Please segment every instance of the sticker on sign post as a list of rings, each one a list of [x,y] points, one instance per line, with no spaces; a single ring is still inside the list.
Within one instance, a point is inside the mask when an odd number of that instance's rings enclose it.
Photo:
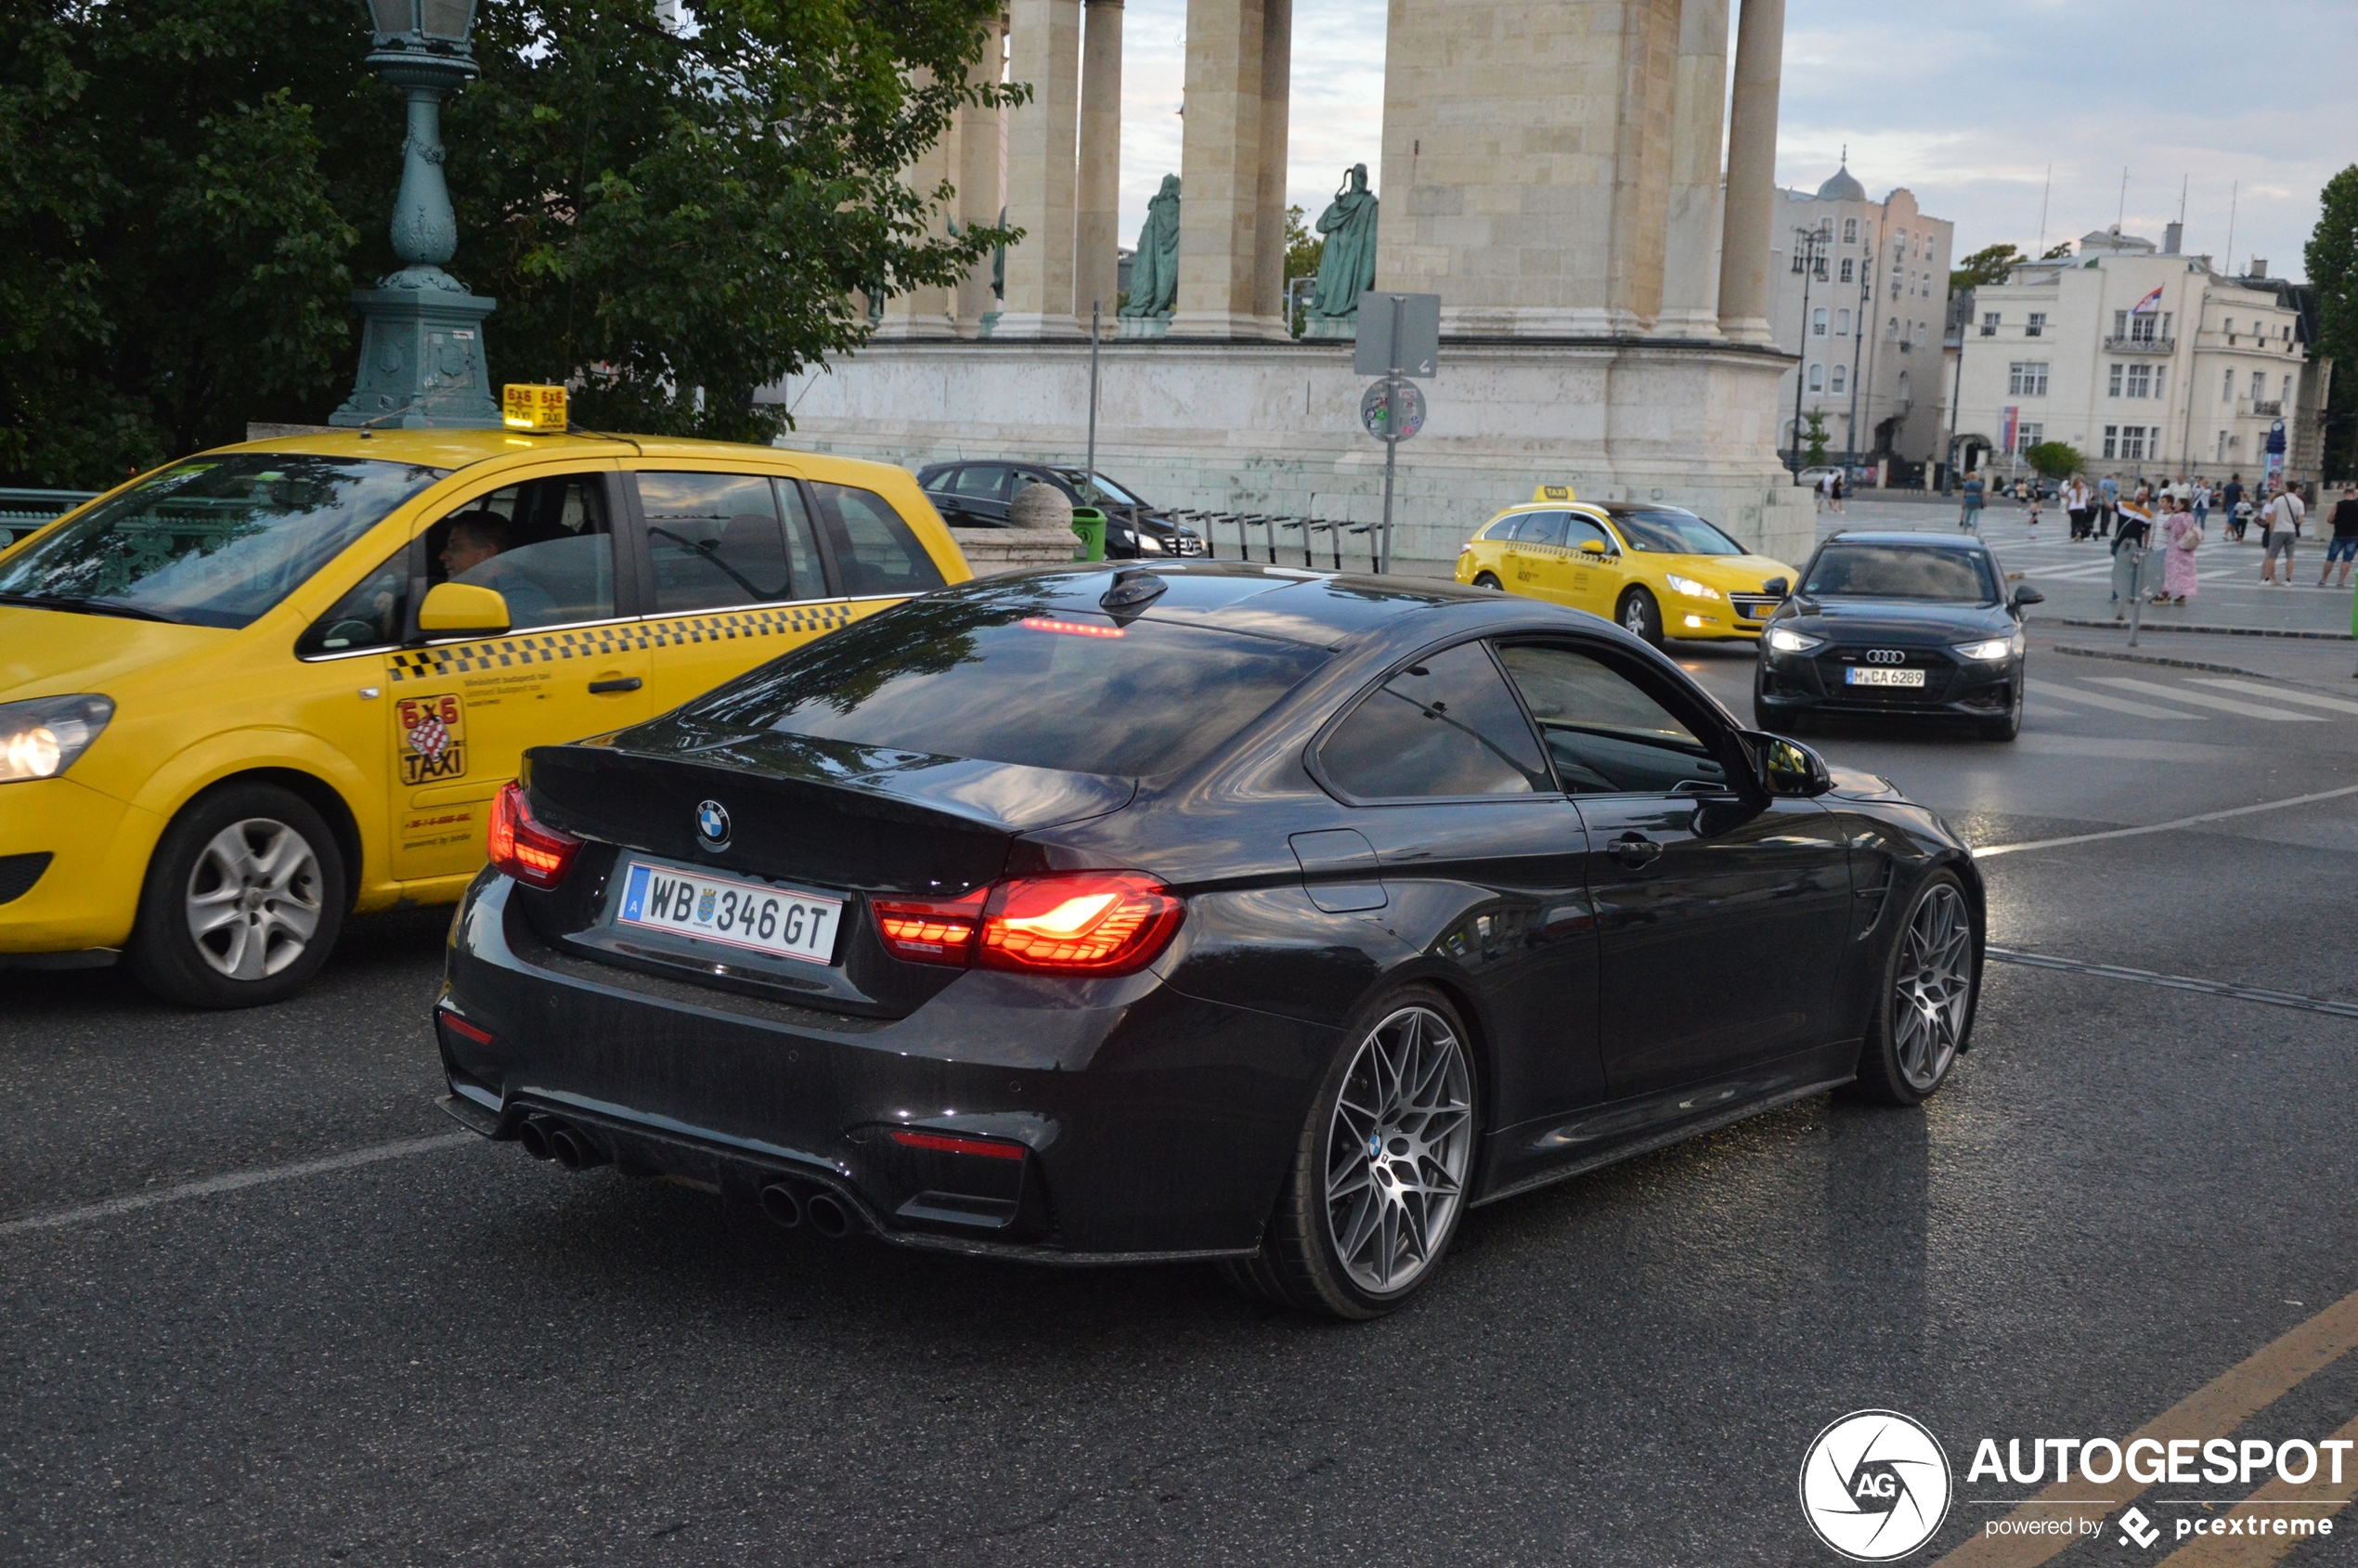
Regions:
[[[1408,440],[1419,432],[1427,417],[1427,407],[1421,391],[1412,382],[1403,381],[1396,385],[1397,408],[1393,408],[1393,385],[1389,381],[1374,382],[1364,392],[1359,408],[1362,426],[1377,439]]]

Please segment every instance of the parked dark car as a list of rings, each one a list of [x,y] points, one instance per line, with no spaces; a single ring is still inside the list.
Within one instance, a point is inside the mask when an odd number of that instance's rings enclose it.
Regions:
[[[1970,721],[1985,739],[2012,740],[2019,733],[2024,700],[2025,659],[2024,608],[2044,601],[2041,592],[2025,584],[2007,596],[2004,573],[1989,545],[1976,537],[1899,533],[1841,533],[1823,540],[1800,576],[1798,590],[1773,613],[1762,634],[1754,703],[1755,721],[1764,730],[1791,732],[1813,716],[1824,714],[1940,716]]]
[[[1061,568],[965,583],[878,613],[654,720],[594,741],[535,749],[491,829],[497,863],[465,897],[434,1017],[456,1119],[574,1167],[609,1163],[761,1205],[777,1222],[953,1251],[1064,1263],[1217,1259],[1238,1284],[1306,1311],[1367,1318],[1398,1305],[1444,1256],[1465,1210],[1838,1086],[1898,1106],[1930,1096],[1969,1041],[1982,956],[1983,886],[1963,843],[1880,778],[1831,774],[1806,746],[1743,730],[1668,659],[1608,622],[1568,609],[1447,584],[1210,564]]]
[[[931,464],[918,471],[918,483],[952,526],[1002,527],[1010,525],[1010,511],[1015,496],[1030,484],[1045,483],[1060,490],[1075,506],[1095,505],[1108,512],[1107,555],[1114,559],[1199,557],[1207,553],[1199,532],[1163,514],[1131,489],[1097,473],[1092,499],[1088,473],[1084,469],[1019,461],[978,460]]]

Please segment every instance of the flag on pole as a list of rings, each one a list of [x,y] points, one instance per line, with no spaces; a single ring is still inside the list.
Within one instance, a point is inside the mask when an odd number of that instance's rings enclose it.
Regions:
[[[2018,406],[2005,406],[2003,409],[2002,440],[2002,449],[2010,455],[2015,454],[2018,420]]]
[[[2157,309],[2163,296],[2163,289],[2158,286],[2139,301],[2131,309],[2131,314],[2148,314]]]

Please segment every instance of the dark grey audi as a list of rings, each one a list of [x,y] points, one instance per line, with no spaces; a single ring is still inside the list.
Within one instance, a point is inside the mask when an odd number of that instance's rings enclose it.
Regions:
[[[458,914],[436,1022],[454,1117],[537,1155],[680,1181],[827,1234],[1054,1263],[1218,1260],[1237,1283],[1306,1311],[1365,1318],[1397,1306],[1443,1258],[1466,1210],[1834,1087],[1902,1107],[1935,1093],[1969,1041],[1982,956],[1983,888],[1964,845],[1881,779],[1833,775],[1807,747],[1742,728],[1660,653],[1588,615],[1452,585],[1213,564],[1066,568],[967,583],[885,610],[647,723],[590,742],[537,749],[493,814],[492,860]]]

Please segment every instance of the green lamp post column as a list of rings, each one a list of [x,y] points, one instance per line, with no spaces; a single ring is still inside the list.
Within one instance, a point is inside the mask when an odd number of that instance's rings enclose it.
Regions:
[[[488,381],[482,322],[497,307],[494,300],[474,294],[441,266],[456,253],[457,227],[444,175],[439,120],[442,99],[478,74],[468,41],[476,0],[370,0],[373,47],[365,63],[408,97],[403,174],[389,232],[402,268],[352,296],[365,317],[360,359],[353,395],[330,418],[330,425],[382,428],[499,427],[502,415]]]

